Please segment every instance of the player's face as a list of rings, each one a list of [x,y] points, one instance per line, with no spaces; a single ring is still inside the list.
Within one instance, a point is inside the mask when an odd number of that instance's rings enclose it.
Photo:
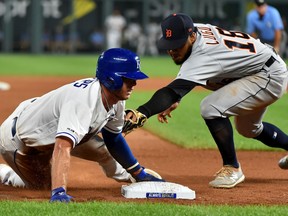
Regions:
[[[125,100],[129,99],[131,95],[133,90],[134,90],[134,85],[135,87],[137,83],[136,80],[134,80],[122,77],[123,81],[123,85],[121,89],[114,92],[114,96],[117,97],[118,100]]]
[[[187,40],[185,44],[181,47],[173,50],[167,50],[167,52],[171,57],[176,65],[180,65],[184,63],[189,57],[191,54],[192,50],[192,46],[196,39],[196,35],[194,32]]]

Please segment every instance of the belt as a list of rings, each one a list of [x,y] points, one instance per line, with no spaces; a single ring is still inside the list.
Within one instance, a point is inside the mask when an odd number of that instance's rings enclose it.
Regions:
[[[12,126],[11,129],[12,137],[14,137],[16,133],[16,124],[18,117],[15,117],[13,120]]]
[[[13,121],[11,129],[12,137],[14,137],[16,133],[16,125],[18,117],[14,117],[16,118],[13,118]],[[34,99],[30,101],[30,103],[34,102],[37,98],[34,98]]]
[[[277,60],[272,56],[266,61],[265,66],[269,67]]]

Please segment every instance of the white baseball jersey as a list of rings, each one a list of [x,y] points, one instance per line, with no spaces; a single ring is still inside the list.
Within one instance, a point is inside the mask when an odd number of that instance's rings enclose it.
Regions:
[[[55,143],[55,137],[64,136],[69,138],[73,141],[74,146],[85,140],[100,131],[104,127],[111,132],[116,133],[120,133],[121,132],[124,120],[124,113],[125,101],[120,101],[116,104],[107,112],[102,102],[100,82],[97,79],[87,78],[65,85],[38,98],[26,101],[24,103],[28,104],[19,115],[17,122],[17,135],[27,146],[34,147],[49,145]]]
[[[183,79],[195,82],[209,89],[215,90],[223,86],[233,80],[241,78],[250,75],[258,73],[265,63],[271,56],[272,52],[270,48],[245,33],[225,30],[209,24],[194,24],[198,29],[197,38],[194,44],[193,43],[192,53],[188,59],[182,65],[176,79]],[[285,72],[285,64],[283,64],[283,69]]]

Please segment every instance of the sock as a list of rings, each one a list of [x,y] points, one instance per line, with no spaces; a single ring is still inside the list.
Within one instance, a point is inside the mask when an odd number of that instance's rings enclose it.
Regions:
[[[254,138],[255,139],[260,141],[269,147],[280,148],[284,149],[288,151],[288,136],[276,126],[266,122],[263,122],[263,132],[262,130],[261,134]]]
[[[236,168],[240,168],[237,160],[233,137],[233,131],[231,123],[229,119],[227,118],[217,118],[215,119],[205,119],[206,125],[207,125],[212,136],[217,145],[223,160],[223,165],[231,165]]]

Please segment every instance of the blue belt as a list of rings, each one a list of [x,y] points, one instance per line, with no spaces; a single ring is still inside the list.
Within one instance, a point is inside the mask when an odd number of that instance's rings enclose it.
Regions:
[[[12,135],[12,137],[14,137],[16,133],[16,124],[18,117],[15,117],[13,120],[11,131]]]

